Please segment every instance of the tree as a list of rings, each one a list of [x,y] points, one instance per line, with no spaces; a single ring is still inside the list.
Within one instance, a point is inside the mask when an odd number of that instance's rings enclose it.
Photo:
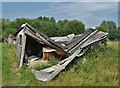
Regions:
[[[65,36],[66,34],[65,29],[66,31],[65,26],[68,21],[69,20],[64,19],[66,20],[61,21],[63,20],[60,20],[56,23],[57,29],[58,27],[57,32],[60,37],[61,36]]]
[[[118,27],[116,34],[117,39],[120,40],[120,27]]]
[[[42,16],[41,16],[36,19],[38,20],[42,20],[43,19]]]
[[[113,29],[115,30],[110,30],[109,33],[108,38],[112,40],[118,39],[117,38],[117,29]]]
[[[9,34],[12,34],[16,32],[17,30],[18,29],[19,29],[22,24],[27,23],[36,28],[36,29],[44,34],[48,35],[49,36],[64,36],[68,34],[74,33],[75,34],[79,34],[84,32],[85,30],[85,26],[81,21],[75,20],[71,20],[71,21],[64,19],[66,20],[59,20],[57,23],[54,17],[48,18],[50,17],[44,17],[40,16],[37,18],[32,19],[26,18],[16,18],[15,20],[11,21],[8,19],[4,19],[3,17],[2,22],[2,30],[3,30],[2,32],[3,36],[1,37],[8,37]]]
[[[12,34],[16,32],[16,29],[12,27],[12,21],[11,21],[8,19],[6,19],[2,18],[2,39],[4,39],[10,35],[8,34]]]
[[[67,34],[72,34],[72,33],[76,34],[80,34],[84,32],[85,30],[85,26],[81,21],[75,20],[70,20],[72,21],[68,21],[65,26],[65,29]]]
[[[50,18],[52,23],[56,23],[56,21],[54,17],[52,17]]]
[[[67,21],[63,20],[64,21],[60,20],[57,22],[57,26],[60,30],[64,30],[65,29],[65,25]]]
[[[109,27],[107,21],[104,21],[100,24],[101,25],[96,28],[99,30],[105,32],[109,32]]]
[[[96,28],[97,29],[104,32],[108,32],[109,34],[108,33],[108,38],[112,40],[117,39],[117,30],[118,32],[117,28],[116,23],[112,21],[104,21],[100,24],[101,25]]]
[[[16,29],[19,29],[22,24],[27,23],[31,25],[32,25],[33,20],[32,19],[24,18],[15,18],[17,19],[12,22],[12,27]]]

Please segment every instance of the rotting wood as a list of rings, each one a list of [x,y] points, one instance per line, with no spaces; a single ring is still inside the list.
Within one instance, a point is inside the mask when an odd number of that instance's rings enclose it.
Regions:
[[[23,36],[22,39],[21,43],[22,41],[21,45],[22,49],[21,47],[22,50],[21,51],[21,55],[20,64],[20,68],[22,66],[23,62],[24,55],[25,53],[25,49],[26,37],[24,34],[21,35]]]
[[[61,61],[56,65],[42,70],[38,71],[32,69],[33,74],[35,75],[38,80],[44,83],[49,81],[53,79],[61,70],[65,69],[65,68],[76,56],[80,57],[81,56],[87,51],[89,47],[87,47],[94,43],[99,41],[100,40],[105,39],[107,34],[102,34],[100,37],[100,35],[97,37],[93,36],[97,33],[100,33],[96,30],[94,31],[89,35],[84,38],[79,44],[79,46],[73,54],[67,58]],[[90,41],[88,42],[89,38],[90,39],[93,38],[94,38],[94,41]],[[87,45],[84,46],[85,43],[86,45],[86,42],[90,43],[86,46]]]
[[[67,51],[66,53],[61,45],[59,45],[52,40],[41,33],[40,33],[29,25],[27,24],[26,24],[19,29],[21,30],[17,30],[19,31],[14,34],[18,36],[22,33],[23,34],[24,34],[25,37],[32,37],[33,39],[34,40],[44,46],[48,46],[53,49],[54,49],[58,51],[56,53],[63,56],[68,56],[67,53]],[[22,39],[20,39],[17,37],[17,44],[16,43],[17,47],[17,55],[20,60],[20,68],[22,65],[24,60],[25,61],[26,61],[28,57],[29,56],[24,54],[27,54],[23,51],[25,47],[26,50],[26,42],[24,41],[24,37],[22,36]],[[21,47],[20,42],[18,42],[19,41],[21,41],[22,40],[23,42]],[[18,48],[19,46],[23,49]],[[24,59],[25,57],[26,55],[26,59]],[[42,45],[41,47],[43,48]]]
[[[54,49],[53,49],[46,47],[47,48],[43,48],[43,58],[44,60],[48,60],[52,58],[54,55],[56,50]]]
[[[30,25],[26,23],[26,24],[21,26],[20,30],[19,30],[14,34],[17,35],[17,55],[20,60],[20,68],[25,60],[29,61],[29,64],[32,63],[34,64],[35,63],[39,64],[40,59],[41,61],[40,55],[44,54],[42,59],[43,61],[43,58],[49,60],[49,58],[50,58],[56,54],[60,56],[64,57],[64,59],[59,62],[58,64],[48,68],[38,71],[33,69],[32,71],[35,75],[37,79],[43,82],[46,82],[52,80],[61,70],[65,69],[65,68],[75,57],[79,57],[83,55],[88,49],[91,45],[102,40],[104,40],[106,39],[108,34],[94,29],[87,30],[86,32],[79,36],[77,36],[73,34],[66,37],[58,38],[58,40],[53,39],[48,37],[45,35],[44,35],[34,28],[30,26]],[[37,51],[35,52],[39,52],[37,54],[35,53],[33,52],[35,51],[31,49],[36,47],[32,47],[32,45],[38,47]],[[33,59],[30,59],[32,55],[36,55],[34,56],[38,58],[35,60]],[[30,40],[36,42],[34,43],[27,41],[29,37],[30,38],[32,39]],[[22,38],[20,39],[19,37],[22,33]],[[64,38],[67,39],[69,39],[69,41],[65,40],[64,42]],[[50,48],[45,50],[46,47],[48,47]],[[31,45],[30,48],[27,44]],[[22,43],[19,42],[22,41]],[[29,44],[30,42],[31,44]],[[26,53],[27,52],[29,53]],[[65,58],[66,57],[66,60]],[[37,60],[38,59],[38,62]]]
[[[64,62],[63,64],[63,61],[61,66],[59,62],[57,65],[56,65],[46,69],[39,71],[35,71],[37,70],[32,69],[32,71],[35,75],[38,80],[42,82],[46,82],[52,80],[61,70],[65,69],[65,68],[76,56],[77,55],[80,53],[81,49],[78,49],[76,52],[67,58],[65,59],[69,59]]]

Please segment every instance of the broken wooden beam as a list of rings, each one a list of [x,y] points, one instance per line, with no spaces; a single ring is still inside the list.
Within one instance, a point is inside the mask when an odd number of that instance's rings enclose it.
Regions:
[[[58,64],[53,66],[39,71],[32,69],[33,74],[34,74],[39,81],[44,83],[49,81],[53,79],[58,73],[64,69],[65,69],[66,66],[79,54],[82,49],[79,48],[76,52],[67,58],[66,57],[66,62],[64,59],[64,62],[62,61],[58,63]],[[82,56],[85,52],[80,55]]]
[[[107,34],[106,33],[95,30],[88,35],[82,40],[80,38],[80,41],[78,45],[77,50],[76,48],[73,54],[72,52],[72,55],[65,59],[61,61],[56,65],[53,66],[39,71],[32,69],[33,74],[35,75],[38,80],[44,83],[49,81],[53,79],[61,70],[65,69],[65,68],[77,55],[79,57],[83,55],[88,49],[90,45],[106,38]]]

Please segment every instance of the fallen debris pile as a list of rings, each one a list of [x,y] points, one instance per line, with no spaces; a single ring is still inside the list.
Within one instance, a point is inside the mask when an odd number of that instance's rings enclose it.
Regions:
[[[20,67],[21,67],[23,63],[27,63],[32,60],[39,60],[43,59],[44,60],[49,60],[53,55],[63,58],[58,64],[53,66],[39,71],[32,69],[33,74],[35,74],[36,78],[42,82],[46,82],[52,80],[61,70],[65,69],[65,68],[75,57],[79,57],[83,55],[88,49],[93,44],[97,42],[104,41],[106,38],[108,34],[94,29],[90,29],[88,30],[84,33],[80,35],[76,35],[72,34],[67,36],[61,37],[54,37],[50,38],[43,34],[38,31],[29,25],[29,24],[25,23],[27,24],[23,24],[19,30],[15,33],[15,36],[17,36],[17,55],[19,59],[20,63]]]

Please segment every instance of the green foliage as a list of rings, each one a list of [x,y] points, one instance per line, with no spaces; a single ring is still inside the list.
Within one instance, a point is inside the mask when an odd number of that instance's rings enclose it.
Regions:
[[[22,24],[27,23],[31,25],[32,25],[33,19],[23,18],[17,18],[13,21],[11,21],[12,25],[13,28],[18,29],[19,29]]]
[[[52,17],[50,18],[52,23],[56,23],[56,21],[54,17]]]
[[[7,36],[16,32],[16,29],[8,28],[10,29],[5,29],[7,30],[3,31],[2,35],[5,37],[9,37]]]
[[[109,32],[110,31],[105,29],[108,29],[103,26],[99,26],[95,28],[97,29],[97,30],[105,32]]]
[[[59,74],[59,78],[54,79],[52,82],[48,83],[47,84],[47,85],[66,86],[66,85],[73,86],[118,86],[118,49],[112,47],[117,47],[117,43],[116,41],[112,42],[111,41],[107,43],[110,45],[105,48],[99,47],[98,46],[96,43],[94,48],[93,46],[83,57],[77,58],[72,62],[70,68],[69,66],[69,70],[66,70],[62,72]]]
[[[116,29],[113,30],[113,29],[109,31],[109,33],[108,38],[112,40],[118,39],[117,38],[117,34],[118,30]]]
[[[38,70],[43,70],[43,69],[53,66],[50,64],[40,64],[42,65],[38,65],[34,67],[34,69],[40,71]]]
[[[29,24],[41,32],[47,35],[52,37],[55,36],[61,36],[73,33],[77,34],[82,33],[85,31],[84,25],[81,21],[75,20],[70,21],[66,20],[61,21],[61,20],[57,22],[56,21],[54,17],[49,18],[47,17],[40,17],[42,16],[39,17],[35,19],[21,18],[17,18],[13,21],[11,21],[8,19],[6,19],[2,18],[2,38],[5,38],[9,36],[9,34],[12,34],[16,32],[17,30],[18,29],[19,29],[22,24],[27,23]]]
[[[16,32],[16,30],[17,29],[13,28],[12,24],[14,23],[10,21],[11,20],[5,19],[3,17],[2,22],[2,38],[5,38],[9,36],[9,34],[12,34]]]
[[[75,20],[70,20],[72,21],[68,21],[65,26],[66,32],[68,34],[72,34],[72,33],[76,34],[80,34],[84,32],[85,31],[85,27],[83,23],[81,21]]]
[[[0,19],[0,40],[2,37],[2,19]]]
[[[1,30],[0,33],[1,31],[3,35],[2,34],[2,38],[5,38],[9,36],[9,34],[12,34],[16,32],[20,27],[23,23],[27,23],[34,27],[38,30],[44,34],[48,35],[50,37],[59,36],[63,36],[74,33],[75,34],[80,34],[84,32],[85,30],[85,25],[83,24],[84,23],[78,20],[59,20],[57,23],[54,17],[40,17],[42,16],[39,17],[34,19],[24,18],[16,18],[15,20],[11,21],[8,19],[3,19],[5,18],[0,19],[2,20],[2,31]],[[116,22],[110,21],[104,21],[99,25],[101,26],[95,27],[99,30],[104,32],[108,32],[109,34],[109,39],[116,40],[114,39],[119,39],[120,36],[117,34],[120,32],[117,27],[115,23]]]
[[[119,34],[119,31],[117,27],[115,22],[111,21],[104,21],[100,24],[101,25],[97,27],[98,30],[109,33],[108,38],[112,40],[119,39],[118,32]]]
[[[32,75],[31,70],[30,68],[26,68],[24,67],[20,69],[17,67],[19,67],[17,62],[16,53],[16,49],[14,45],[12,45],[2,44],[2,59],[1,57],[2,61],[2,86],[22,86],[39,85],[39,83],[36,79],[35,81],[33,74]]]
[[[52,66],[58,64],[59,61],[61,61],[56,58],[54,56],[50,61],[49,60],[47,64],[43,64],[35,66],[33,69],[38,70],[43,70],[44,69]]]
[[[120,40],[120,26],[117,30],[117,39]]]
[[[83,57],[77,58],[71,63],[70,63],[71,65],[68,70],[61,71],[60,74],[51,81],[45,84],[46,85],[41,85],[37,79],[36,79],[32,73],[30,68],[26,67],[22,67],[21,69],[18,69],[18,66],[16,56],[16,51],[15,46],[10,45],[2,44],[3,55],[2,56],[2,85],[5,86],[118,86],[118,42],[114,41],[110,42],[108,42],[108,45],[106,49],[100,48],[98,48],[97,44],[96,46],[91,48]],[[57,64],[57,61],[53,60],[53,61],[47,63],[52,63]]]

